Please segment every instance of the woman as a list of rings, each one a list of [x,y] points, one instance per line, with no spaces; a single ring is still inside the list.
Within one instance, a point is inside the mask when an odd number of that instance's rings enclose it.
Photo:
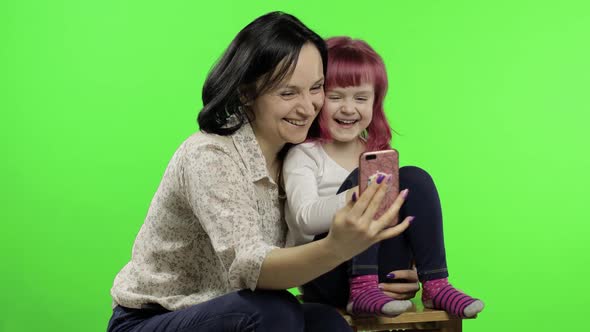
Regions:
[[[172,157],[134,245],[132,259],[116,276],[112,290],[114,309],[107,331],[350,331],[349,327],[334,309],[320,304],[300,304],[285,289],[303,284],[327,272],[377,242],[400,234],[410,225],[407,219],[394,228],[385,228],[399,211],[403,198],[398,199],[380,219],[372,220],[385,191],[384,183],[371,185],[354,203],[350,202],[335,215],[331,229],[325,239],[294,248],[284,248],[286,225],[282,218],[282,200],[280,182],[281,159],[289,145],[304,141],[312,123],[324,102],[323,82],[326,71],[326,47],[322,39],[293,16],[275,12],[260,17],[248,25],[237,35],[207,78],[203,90],[203,108],[198,118],[201,131],[188,138]]]

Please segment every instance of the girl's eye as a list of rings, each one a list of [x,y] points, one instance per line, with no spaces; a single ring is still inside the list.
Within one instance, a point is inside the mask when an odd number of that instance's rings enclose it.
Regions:
[[[339,100],[340,98],[340,96],[334,95],[330,95],[329,94],[328,99],[333,100]]]
[[[362,101],[363,102],[368,100],[368,98],[364,97],[357,97],[358,102],[359,101]]]

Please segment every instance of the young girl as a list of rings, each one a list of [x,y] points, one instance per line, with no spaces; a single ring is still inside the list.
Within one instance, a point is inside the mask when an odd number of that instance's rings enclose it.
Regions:
[[[328,49],[328,69],[325,86],[326,98],[320,115],[316,132],[311,131],[308,141],[291,149],[284,163],[284,179],[287,196],[286,217],[289,228],[286,244],[292,246],[306,243],[318,238],[329,229],[334,213],[351,199],[356,200],[358,180],[358,161],[361,154],[366,151],[390,149],[391,130],[384,115],[383,102],[388,85],[384,64],[380,56],[365,42],[344,37],[327,39]],[[346,306],[348,312],[357,315],[377,315],[396,316],[411,307],[411,301],[394,299],[380,290],[379,283],[395,278],[389,271],[410,268],[415,260],[419,279],[423,287],[422,300],[425,307],[441,309],[460,317],[473,317],[483,309],[483,303],[459,291],[449,284],[442,228],[442,217],[439,198],[434,184],[428,173],[416,167],[401,167],[399,176],[401,195],[408,196],[400,212],[401,219],[411,215],[417,220],[403,235],[377,243],[345,264],[303,286],[303,296],[306,301],[326,303],[338,306]],[[385,180],[381,175],[377,182]]]

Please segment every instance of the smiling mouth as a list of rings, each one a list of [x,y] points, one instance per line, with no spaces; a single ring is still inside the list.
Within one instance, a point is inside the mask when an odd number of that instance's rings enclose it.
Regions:
[[[343,125],[351,125],[356,123],[360,120],[343,120],[335,119],[336,122]]]
[[[295,126],[302,127],[306,125],[307,123],[307,121],[305,120],[298,120],[282,119],[289,123]]]

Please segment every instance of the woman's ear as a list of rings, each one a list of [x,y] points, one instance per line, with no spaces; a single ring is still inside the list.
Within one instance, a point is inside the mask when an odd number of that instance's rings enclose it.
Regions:
[[[246,86],[242,86],[238,88],[238,93],[239,99],[241,104],[246,107],[251,106],[252,102],[251,89],[250,89]]]

